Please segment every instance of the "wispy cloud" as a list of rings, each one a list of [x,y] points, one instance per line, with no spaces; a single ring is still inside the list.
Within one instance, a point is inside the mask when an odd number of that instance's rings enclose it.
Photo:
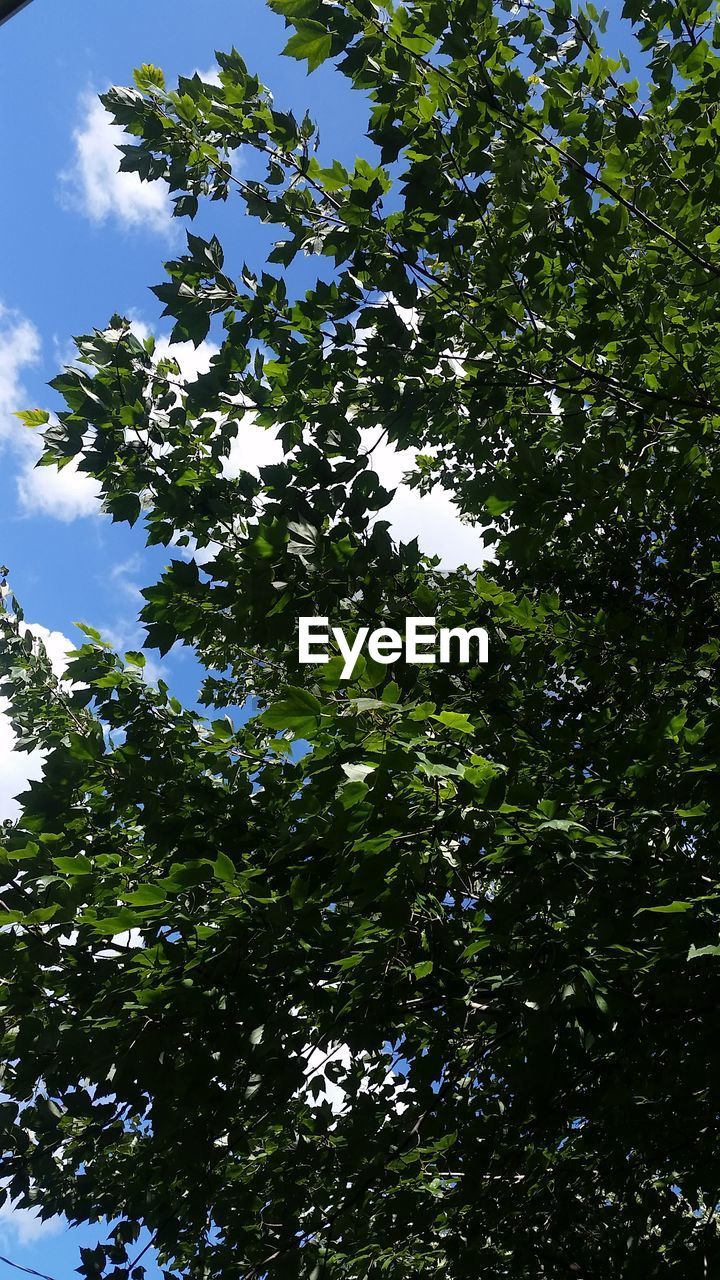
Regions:
[[[54,1217],[43,1221],[36,1210],[14,1208],[7,1200],[0,1208],[0,1242],[25,1246],[35,1244],[40,1240],[56,1235],[68,1226],[62,1218]]]

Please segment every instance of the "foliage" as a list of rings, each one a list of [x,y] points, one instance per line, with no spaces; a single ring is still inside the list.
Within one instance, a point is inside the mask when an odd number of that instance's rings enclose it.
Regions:
[[[291,29],[286,53],[313,68],[329,58],[369,101],[368,154],[351,169],[321,161],[317,125],[284,112],[234,52],[219,55],[219,84],[183,77],[175,91],[149,66],[104,101],[132,137],[122,168],[169,183],[179,217],[192,218],[202,202],[232,199],[279,235],[264,267],[226,266],[219,241],[192,235],[156,290],[180,340],[222,335],[210,372],[189,383],[122,319],[78,342],[79,363],[53,381],[66,409],[44,429],[47,464],[79,460],[99,481],[114,520],[145,521],[149,542],[186,546],[144,596],[150,646],[190,645],[205,667],[205,720],[144,679],[141,654],[119,659],[91,632],[60,686],[11,601],[4,612],[0,668],[23,744],[49,753],[4,844],[1,952],[5,1166],[12,1195],[79,1220],[112,1219],[112,1242],[84,1256],[83,1275],[142,1278],[132,1243],[147,1226],[169,1274],[205,1277],[701,1277],[717,1269],[718,899],[717,519],[720,332],[720,35],[702,0],[626,0],[626,53],[614,61],[603,49],[604,18],[591,5],[429,0],[269,0]],[[489,667],[362,666],[346,686],[337,669],[297,666],[297,618],[324,614],[347,629],[420,614],[491,631]],[[389,536],[367,431],[417,451],[416,484],[444,484],[498,558],[452,576]],[[282,438],[287,458],[256,477],[225,465],[249,415]],[[317,281],[305,292],[291,282],[316,258]]]

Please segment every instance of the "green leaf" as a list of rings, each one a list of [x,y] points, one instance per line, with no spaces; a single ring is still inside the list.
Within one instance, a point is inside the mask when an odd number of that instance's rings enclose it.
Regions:
[[[361,781],[351,781],[341,787],[339,793],[340,804],[346,809],[351,809],[363,801],[369,790],[368,785]]]
[[[687,958],[689,960],[705,956],[720,956],[720,945],[708,945],[697,948],[693,943],[690,947]]]
[[[171,209],[207,228],[228,204],[228,251],[207,231],[172,249],[155,293],[174,339],[211,344],[193,363],[117,315],[80,336],[40,428],[43,467],[90,478],[114,520],[140,522],[150,548],[142,606],[143,650],[193,654],[201,695],[175,662],[160,681],[143,680],[92,631],[57,685],[0,570],[0,700],[22,774],[26,752],[43,763],[23,795],[0,812],[5,934],[0,933],[1,1118],[13,1201],[113,1223],[111,1239],[82,1254],[83,1280],[123,1272],[155,1229],[166,1274],[218,1280],[244,1273],[458,1280],[464,1276],[687,1275],[705,1251],[714,1276],[718,1244],[696,1209],[717,1202],[709,1070],[716,1057],[712,982],[717,938],[718,590],[720,209],[717,15],[700,1],[626,0],[607,40],[599,5],[270,0],[304,66],[338,62],[307,95],[261,82],[235,49],[218,52],[211,84],[189,66],[171,89],[150,63],[102,97],[116,123],[121,171],[168,188]],[[349,683],[340,662],[301,664],[298,620],[315,615],[350,636],[420,618],[446,629],[488,628],[493,646],[485,669],[458,661],[360,660]],[[78,523],[60,540],[63,600],[82,587],[84,532]],[[16,228],[9,252],[47,268],[52,240]],[[60,314],[73,272],[62,260],[53,264]],[[22,104],[8,91],[9,119],[27,144]],[[258,467],[257,431],[277,458]],[[15,556],[13,584],[28,578],[27,556]],[[5,203],[37,194],[10,181]]]
[[[490,495],[486,500],[484,505],[489,514],[493,517],[500,516],[513,507],[515,501],[514,497],[498,495]]]
[[[693,909],[694,903],[683,901],[678,900],[667,904],[644,908],[635,914],[645,912],[663,914],[677,914],[686,912]]]
[[[539,823],[537,828],[538,832],[545,831],[554,831],[564,833],[568,833],[574,830],[578,830],[582,832],[587,832],[588,828],[576,820],[570,819],[550,819]]]
[[[143,924],[142,918],[128,908],[122,908],[121,910],[110,916],[90,922],[94,931],[104,937],[127,933]]]
[[[473,734],[476,732],[475,727],[469,718],[467,714],[447,711],[432,716],[432,719],[442,724],[446,727],[462,734]]]
[[[144,884],[134,891],[124,896],[124,901],[133,906],[142,907],[148,907],[157,905],[165,902],[167,897],[166,892],[162,887],[156,885]]]
[[[39,854],[39,844],[30,842],[23,846],[18,848],[7,848],[6,855],[10,861],[21,861],[33,859]]]
[[[134,70],[133,74],[135,83],[139,89],[144,90],[153,87],[165,89],[165,79],[162,70],[152,65],[147,63]]]
[[[47,425],[50,420],[50,414],[46,411],[39,409],[17,411],[13,414],[28,428],[34,428]]]
[[[214,873],[216,878],[224,882],[233,882],[236,877],[236,870],[235,865],[231,859],[223,852],[219,852],[214,864]]]
[[[290,39],[283,50],[283,54],[299,60],[308,60],[308,73],[314,70],[330,57],[332,48],[332,37],[328,30],[318,22],[303,20],[296,22],[296,33]]]
[[[318,699],[307,690],[294,686],[283,686],[282,691],[284,696],[262,713],[261,719],[269,728],[277,730],[293,730],[298,734],[313,732],[319,722],[322,706]]]
[[[52,859],[55,866],[63,873],[71,876],[86,875],[92,872],[94,866],[89,859],[84,855],[78,855],[76,856],[60,856]]]

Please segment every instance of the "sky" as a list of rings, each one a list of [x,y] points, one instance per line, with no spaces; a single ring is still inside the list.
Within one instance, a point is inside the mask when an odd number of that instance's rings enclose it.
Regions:
[[[112,524],[101,512],[93,481],[73,470],[36,469],[39,440],[12,415],[22,407],[59,408],[48,382],[73,355],[72,336],[104,326],[115,311],[132,318],[140,331],[168,334],[150,286],[162,280],[162,263],[183,249],[183,225],[170,218],[166,188],[117,173],[119,131],[112,127],[96,96],[110,85],[131,83],[133,67],[147,61],[162,67],[170,84],[179,74],[212,73],[215,51],[237,47],[252,70],[272,89],[278,105],[322,120],[322,153],[352,164],[357,154],[368,155],[365,103],[331,67],[307,76],[303,65],[279,56],[287,38],[283,22],[259,0],[152,0],[126,0],[123,5],[98,5],[95,0],[37,0],[0,30],[0,161],[6,178],[0,212],[0,556],[35,635],[44,640],[59,674],[68,651],[81,640],[73,625],[79,620],[95,627],[119,650],[142,647],[139,589],[157,579],[170,555],[166,549],[145,550],[142,531]],[[37,1217],[6,1204],[0,1210],[0,1256],[62,1280],[75,1274],[81,1245],[92,1245],[105,1235],[102,1227],[71,1229],[61,1219],[42,1224]],[[424,523],[428,547],[452,558],[462,545],[475,555],[478,539],[460,526],[447,497],[436,494],[427,511],[403,488],[390,513],[399,536],[413,537]],[[205,216],[201,234],[219,233],[229,260],[262,266],[268,235],[234,204]],[[40,757],[16,753],[5,705],[0,701],[0,820],[17,815],[16,797],[43,766]],[[151,674],[162,674],[180,696],[193,701],[199,676],[191,656],[181,651],[150,663]],[[243,459],[256,466],[273,458],[273,442],[251,427],[243,438]],[[397,485],[411,459],[381,456],[383,481]],[[210,359],[212,348],[177,352],[187,376]],[[17,1273],[0,1260],[0,1279]]]
[[[304,65],[279,56],[287,38],[282,21],[259,0],[126,0],[122,5],[98,4],[96,0],[37,0],[0,29],[0,158],[5,181],[0,210],[0,563],[10,567],[10,580],[35,634],[45,641],[59,673],[68,650],[81,641],[73,626],[78,620],[94,626],[120,651],[142,647],[139,588],[156,580],[171,555],[166,549],[145,549],[142,530],[112,524],[102,513],[93,481],[73,470],[36,469],[38,439],[12,415],[20,408],[58,408],[47,383],[72,356],[72,336],[105,326],[115,311],[132,318],[138,330],[167,338],[167,327],[149,287],[163,279],[162,263],[183,249],[183,224],[170,218],[166,188],[117,173],[119,131],[113,128],[96,95],[110,85],[131,83],[132,68],[146,61],[162,67],[171,85],[178,74],[213,73],[215,51],[237,47],[251,69],[272,89],[277,105],[302,116],[307,108],[322,126],[321,158],[329,164],[334,156],[351,165],[357,155],[373,156],[365,135],[366,103],[329,64],[307,77]],[[393,505],[384,511],[398,537],[418,537],[423,550],[441,555],[445,567],[482,562],[482,547],[477,533],[462,525],[446,493],[421,499],[400,483],[413,458],[380,447],[372,454],[385,486],[399,487]],[[61,1280],[74,1275],[80,1244],[95,1244],[103,1228],[71,1230],[61,1220],[46,1224],[5,1204],[0,1210],[0,1255]],[[243,215],[239,202],[204,213],[200,231],[221,236],[228,261],[262,267],[268,233]],[[15,752],[5,705],[0,701],[0,821],[18,813],[14,798],[43,761]],[[179,696],[194,701],[199,677],[192,656],[181,650],[149,664],[150,677],[162,675]],[[272,461],[277,445],[249,424],[238,452],[249,467]],[[208,363],[212,347],[174,351],[187,375]],[[0,1260],[0,1279],[16,1273]]]
[[[40,636],[50,631],[55,652],[62,653],[79,641],[74,622],[90,623],[119,650],[141,647],[144,633],[138,625],[139,589],[155,581],[170,557],[165,549],[145,550],[142,531],[114,525],[102,515],[94,481],[73,469],[36,468],[40,440],[12,415],[21,407],[59,408],[48,382],[73,355],[72,336],[103,327],[115,311],[131,317],[140,333],[168,333],[150,286],[163,280],[162,263],[184,249],[184,222],[171,219],[168,192],[162,183],[142,184],[136,175],[117,173],[122,132],[112,125],[97,96],[112,83],[130,83],[133,67],[147,61],[162,66],[171,85],[180,73],[212,75],[216,50],[237,46],[248,64],[272,90],[278,105],[302,115],[307,108],[322,124],[322,156],[330,163],[335,156],[352,165],[357,154],[372,155],[365,133],[366,103],[331,66],[307,76],[304,65],[279,55],[287,39],[283,21],[257,0],[209,0],[201,6],[180,0],[134,0],[117,7],[77,0],[61,5],[48,0],[37,0],[0,29],[0,155],[7,182],[0,210],[0,563],[10,566],[12,587]],[[419,536],[423,549],[441,554],[445,565],[482,562],[479,536],[461,524],[448,496],[440,491],[425,499],[401,485],[392,507],[382,511],[400,538]],[[243,214],[239,201],[206,209],[194,230],[221,236],[228,261],[262,268],[271,232]],[[13,738],[0,706],[0,820],[17,812],[13,801],[27,761],[10,757]],[[192,657],[182,650],[148,669],[165,677],[179,695],[191,699],[198,682]],[[235,454],[247,467],[277,460],[279,447],[265,432],[247,425]],[[383,445],[372,455],[387,487],[397,487],[413,459]],[[214,349],[206,342],[196,351],[188,344],[174,351],[187,375],[206,366]]]

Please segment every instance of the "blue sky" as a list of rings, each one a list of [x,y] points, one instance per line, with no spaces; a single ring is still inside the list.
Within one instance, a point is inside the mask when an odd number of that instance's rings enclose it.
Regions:
[[[72,354],[71,336],[104,325],[119,310],[158,335],[165,331],[150,286],[163,279],[162,263],[183,249],[184,226],[171,218],[165,186],[142,184],[132,175],[117,175],[115,143],[123,141],[96,98],[111,83],[130,83],[133,67],[146,60],[163,67],[170,83],[180,74],[213,69],[215,50],[238,46],[249,64],[273,88],[277,101],[301,114],[308,108],[322,118],[326,153],[352,160],[363,146],[363,101],[329,68],[308,78],[301,64],[278,56],[286,40],[284,23],[259,0],[213,0],[201,6],[174,0],[133,1],[117,7],[76,0],[71,6],[37,0],[0,31],[0,107],[5,125],[0,143],[6,186],[0,209],[0,242],[3,246],[0,285],[0,562],[10,566],[12,584],[27,614],[60,659],[76,619],[93,624],[118,648],[138,647],[143,637],[137,625],[138,589],[154,580],[170,556],[164,549],[144,550],[142,531],[115,525],[101,515],[91,481],[79,474],[34,468],[38,442],[12,415],[15,409],[31,406],[56,407],[46,384]],[[200,231],[220,233],[231,261],[263,264],[268,235],[235,204],[215,206],[199,220]],[[7,758],[11,742],[7,724],[0,719],[0,819],[10,813],[26,761]],[[182,696],[193,698],[198,673],[186,654],[163,659],[163,674]],[[211,352],[181,352],[188,373]]]
[[[148,569],[140,567],[141,534],[117,528],[97,516],[88,485],[52,485],[52,472],[28,477],[30,447],[21,427],[8,420],[11,410],[29,404],[52,408],[53,400],[45,385],[69,354],[71,336],[103,325],[115,310],[134,316],[158,332],[159,305],[148,289],[162,278],[162,263],[182,246],[182,227],[167,218],[164,188],[112,186],[112,134],[93,95],[113,83],[128,83],[134,66],[148,60],[163,66],[169,78],[214,66],[214,50],[239,46],[249,65],[271,84],[278,100],[301,112],[308,106],[322,117],[326,151],[351,158],[362,144],[363,110],[343,81],[328,69],[308,78],[300,64],[277,56],[285,41],[283,23],[258,0],[210,0],[201,6],[176,0],[131,1],[119,7],[74,0],[72,5],[38,0],[0,30],[0,95],[4,125],[0,144],[6,184],[0,211],[0,242],[3,248],[0,282],[0,379],[0,561],[10,564],[13,584],[30,618],[66,633],[76,618],[91,620],[123,642],[129,623],[132,584],[149,580]],[[203,220],[220,233],[234,260],[262,261],[263,232],[234,205]],[[168,557],[158,551],[155,566]]]
[[[101,514],[93,482],[70,466],[62,472],[35,467],[40,441],[12,416],[21,407],[57,408],[47,383],[73,355],[72,336],[104,326],[115,311],[131,317],[139,329],[161,336],[168,331],[150,287],[163,279],[163,262],[183,250],[185,224],[170,217],[170,203],[163,183],[141,184],[136,176],[116,172],[122,133],[113,126],[96,96],[112,83],[131,83],[133,66],[150,61],[162,67],[170,84],[182,73],[213,74],[215,50],[237,46],[249,65],[273,91],[276,104],[301,116],[308,110],[321,124],[321,157],[329,164],[335,156],[351,166],[358,154],[373,156],[365,135],[366,103],[330,65],[308,77],[303,64],[279,56],[287,38],[283,21],[258,0],[209,0],[201,6],[181,0],[131,0],[120,8],[77,0],[70,6],[47,0],[37,0],[0,30],[0,107],[4,124],[0,145],[6,184],[0,215],[3,272],[0,278],[0,563],[10,566],[12,586],[37,634],[46,640],[59,665],[77,637],[76,620],[95,626],[119,650],[141,647],[144,631],[138,626],[139,588],[154,582],[171,555],[164,548],[144,549],[142,530],[115,526]],[[461,525],[449,496],[441,491],[423,499],[403,485],[383,516],[406,541],[420,533],[424,549],[441,554],[446,563],[482,563],[479,535]],[[262,267],[274,233],[244,215],[239,200],[203,209],[193,229],[222,239],[227,262]],[[41,763],[15,754],[9,724],[0,704],[0,819],[15,814],[14,798]],[[193,702],[199,675],[190,655],[182,650],[148,666],[151,676],[162,673],[179,696]],[[279,446],[249,423],[231,463],[238,467],[276,460]],[[385,486],[395,487],[414,458],[382,446],[372,454]],[[210,359],[213,348],[206,343],[199,349],[174,349],[187,376]],[[310,283],[318,265],[310,261],[291,281],[296,289]]]
[[[30,7],[0,29],[0,151],[5,184],[0,210],[0,562],[9,565],[14,589],[60,665],[66,641],[77,637],[72,624],[79,619],[99,627],[119,648],[137,646],[138,588],[154,580],[169,556],[165,550],[144,551],[142,532],[111,524],[100,512],[90,485],[79,477],[33,472],[35,445],[12,411],[29,406],[55,407],[46,385],[71,353],[71,336],[105,324],[114,311],[124,312],[160,335],[159,306],[148,288],[162,279],[162,263],[182,246],[183,228],[168,218],[164,189],[139,188],[115,179],[111,132],[95,99],[111,83],[129,83],[133,67],[145,61],[162,66],[168,79],[213,67],[215,50],[236,46],[284,106],[323,118],[323,150],[351,161],[363,149],[364,104],[330,68],[307,77],[303,65],[278,56],[286,40],[284,25],[260,0],[151,0],[128,0],[122,5],[97,4],[97,0],[34,0]],[[68,1280],[79,1263],[79,1245],[91,1245],[104,1235],[102,1227],[71,1230],[63,1223],[44,1224],[5,1205],[0,1211],[0,1253],[20,1264]],[[232,260],[262,263],[266,239],[237,204],[224,210],[214,206],[204,225],[220,234]],[[9,727],[0,707],[0,819],[15,813],[12,797],[41,762],[13,754]],[[181,695],[193,699],[198,677],[191,658],[173,655],[163,660],[164,675]],[[0,1278],[17,1274],[0,1261]]]
[[[322,155],[348,162],[370,150],[364,136],[366,104],[330,66],[307,77],[303,65],[279,56],[286,39],[284,24],[259,0],[126,0],[122,5],[99,4],[96,0],[36,0],[0,31],[0,152],[5,183],[0,211],[0,562],[10,566],[12,584],[38,634],[45,638],[60,670],[77,619],[99,628],[119,649],[140,647],[138,589],[158,577],[169,552],[144,549],[142,531],[112,525],[100,512],[92,484],[83,476],[34,471],[36,444],[12,414],[21,407],[56,407],[46,384],[71,355],[71,335],[104,326],[112,313],[121,311],[160,336],[165,331],[150,286],[162,280],[162,263],[183,247],[183,227],[170,219],[164,187],[140,187],[134,178],[116,176],[113,136],[96,96],[112,83],[130,83],[133,67],[145,61],[162,66],[168,79],[214,67],[214,50],[237,47],[249,65],[273,91],[277,104],[322,121]],[[46,1226],[5,1206],[0,1212],[0,1253],[20,1264],[68,1280],[78,1264],[78,1245],[96,1243],[102,1229],[70,1231],[61,1222]],[[420,500],[403,488],[390,511],[396,531],[443,555],[446,564],[477,562],[482,550],[475,533],[461,526],[446,494]],[[235,203],[203,214],[200,230],[221,235],[229,262],[262,265],[268,237]],[[13,754],[10,726],[0,703],[0,819],[15,813],[13,797],[42,762]],[[179,695],[192,701],[198,684],[193,658],[180,652],[163,659],[162,672]],[[398,484],[409,460],[378,450],[374,456],[385,484]],[[262,462],[266,445],[249,431],[244,446]],[[188,373],[212,352],[181,353]],[[0,1279],[13,1273],[0,1261]]]

